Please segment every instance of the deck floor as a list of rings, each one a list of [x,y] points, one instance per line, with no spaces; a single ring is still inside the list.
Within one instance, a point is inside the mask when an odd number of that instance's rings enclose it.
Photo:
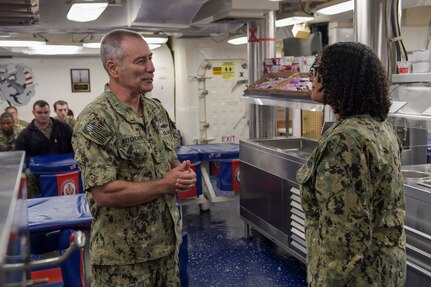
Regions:
[[[188,269],[190,287],[233,286],[251,286],[268,287],[272,286],[295,287],[307,286],[305,266],[294,258],[289,256],[269,240],[254,230],[252,237],[246,239],[245,234],[244,222],[240,219],[239,208],[239,200],[211,204],[210,210],[200,211],[199,205],[186,205],[182,207],[183,217],[183,230],[188,233],[188,250],[189,254]]]

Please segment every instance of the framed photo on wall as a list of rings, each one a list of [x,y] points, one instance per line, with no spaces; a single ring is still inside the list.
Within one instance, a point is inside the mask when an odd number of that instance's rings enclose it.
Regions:
[[[89,69],[71,69],[71,80],[72,92],[90,92],[90,74]]]

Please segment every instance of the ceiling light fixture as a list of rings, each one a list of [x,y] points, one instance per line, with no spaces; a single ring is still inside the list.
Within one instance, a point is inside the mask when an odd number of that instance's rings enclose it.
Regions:
[[[320,5],[316,7],[316,13],[323,15],[333,15],[338,14],[349,11],[353,11],[354,7],[354,0],[346,1],[336,0],[338,1],[331,1],[327,3]]]
[[[144,38],[149,46],[150,49],[155,49],[160,47],[160,46],[168,41],[168,38],[160,37],[144,37]],[[85,42],[81,44],[83,45],[82,46],[86,48],[90,48],[93,49],[102,47],[100,42]]]
[[[285,18],[278,20],[276,20],[276,22],[275,26],[278,27],[282,27],[289,26],[301,23],[312,21],[315,18],[312,16],[292,16],[290,17]]]
[[[275,25],[277,27],[282,27],[294,25],[296,24],[308,22],[314,20],[314,19],[313,15],[300,11],[294,11],[296,12],[291,12],[281,15],[280,14],[280,19],[276,20]]]
[[[35,47],[31,48],[31,50],[32,54],[51,55],[59,55],[76,54],[83,49],[82,48],[82,47],[74,45],[47,45],[43,46]]]
[[[158,48],[161,47],[161,44],[149,44],[150,51],[151,50],[153,50]]]
[[[234,45],[238,45],[247,44],[248,42],[248,38],[245,36],[239,36],[241,37],[232,38],[227,41],[230,44]]]
[[[67,15],[67,19],[72,21],[81,22],[87,22],[95,20],[99,17],[106,8],[108,6],[108,2],[105,0],[74,0],[72,5]]]
[[[88,48],[100,48],[101,46],[101,44],[99,43],[83,43],[83,47]],[[156,49],[162,46],[161,45],[161,44],[148,44],[150,49],[151,50]]]
[[[99,42],[84,42],[83,45],[83,47],[88,48],[99,48],[101,47],[101,43]]]
[[[150,36],[143,36],[144,40],[149,44],[165,44],[168,40],[168,38],[167,37],[159,36],[154,36],[156,37]]]
[[[0,47],[34,47],[46,45],[46,42],[44,41],[37,41],[19,40],[0,40]]]

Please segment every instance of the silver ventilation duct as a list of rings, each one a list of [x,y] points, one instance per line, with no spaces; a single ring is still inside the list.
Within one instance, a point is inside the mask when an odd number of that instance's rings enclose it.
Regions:
[[[259,19],[265,19],[265,13],[271,11],[278,10],[278,2],[255,0],[210,0],[203,4],[201,8],[193,19],[192,23],[195,24],[224,23],[224,22],[233,23],[237,22],[244,23]]]

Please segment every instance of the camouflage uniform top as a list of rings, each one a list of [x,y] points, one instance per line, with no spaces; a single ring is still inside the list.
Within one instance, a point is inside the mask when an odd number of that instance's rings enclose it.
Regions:
[[[16,145],[16,140],[20,132],[22,131],[23,127],[18,125],[14,125],[14,130],[12,134],[13,135],[8,136],[4,135],[4,134],[1,130],[0,133],[0,152],[3,151],[14,151],[16,150],[15,143]]]
[[[123,180],[133,182],[160,179],[171,170],[170,161],[176,159],[175,149],[179,144],[179,136],[165,109],[157,101],[141,96],[144,114],[143,119],[134,111],[119,100],[112,91],[106,88],[104,93],[86,107],[80,115],[75,127],[72,141],[76,159],[82,172],[83,183],[93,218],[91,237],[91,248],[92,264],[101,265],[122,265],[143,262],[167,256],[175,250],[177,254],[181,240],[181,228],[175,194],[167,194],[145,204],[126,208],[98,207],[89,191],[93,187],[103,185],[114,180]]]
[[[17,123],[14,125],[18,126],[18,124],[21,128],[22,126],[22,129],[28,126],[29,123],[23,120],[21,120],[19,119]]]
[[[406,242],[403,224],[405,216],[405,202],[400,157],[401,145],[391,125],[387,121],[381,122],[367,115],[351,117],[335,122],[322,137],[306,164],[298,171],[297,179],[301,189],[302,206],[306,216],[307,270],[307,278],[309,286],[403,286],[406,278]]]
[[[76,124],[76,120],[74,118],[67,116],[64,121],[66,123],[73,128],[74,128],[75,124]],[[53,117],[58,120],[60,120],[57,116]]]

